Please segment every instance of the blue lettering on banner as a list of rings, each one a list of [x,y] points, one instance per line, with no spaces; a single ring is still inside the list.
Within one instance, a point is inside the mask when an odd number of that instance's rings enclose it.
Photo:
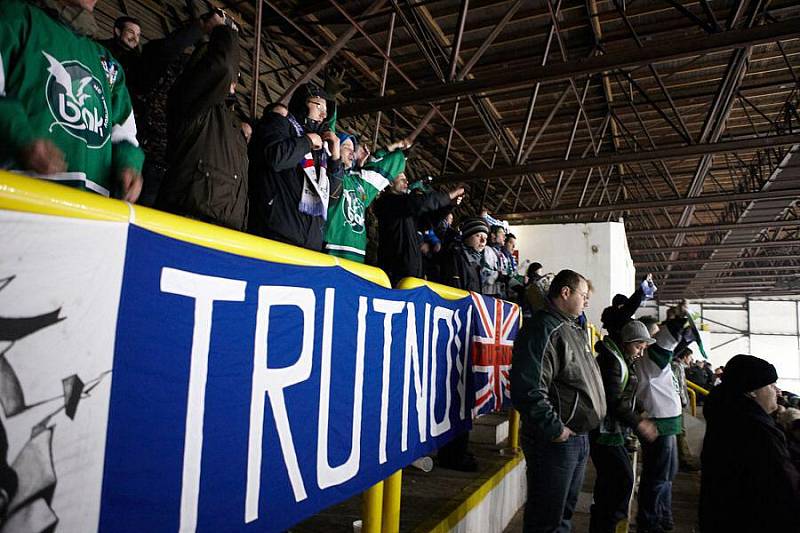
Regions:
[[[469,353],[472,310],[469,298],[448,302],[426,288],[409,291],[386,290],[338,268],[294,266],[258,261],[182,242],[130,226],[117,328],[99,530],[124,532],[189,531],[281,531],[331,505],[355,495],[470,428],[474,398]]]

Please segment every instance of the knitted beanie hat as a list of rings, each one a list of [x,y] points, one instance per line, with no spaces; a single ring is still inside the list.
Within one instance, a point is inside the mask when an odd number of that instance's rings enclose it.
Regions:
[[[465,240],[474,234],[482,232],[488,235],[489,231],[489,227],[483,218],[477,217],[472,217],[463,221],[460,228],[461,229],[462,237]]]
[[[743,393],[752,391],[776,382],[778,377],[775,367],[766,361],[757,357],[750,355],[740,354],[733,357],[726,365],[722,378],[722,382],[729,390]]]

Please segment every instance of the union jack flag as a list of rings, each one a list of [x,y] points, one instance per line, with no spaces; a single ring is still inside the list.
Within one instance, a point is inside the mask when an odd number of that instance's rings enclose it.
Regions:
[[[473,410],[473,416],[500,410],[510,401],[510,371],[513,344],[519,330],[520,310],[518,305],[492,297],[471,293],[475,316],[471,348],[472,365],[475,384],[475,404]]]

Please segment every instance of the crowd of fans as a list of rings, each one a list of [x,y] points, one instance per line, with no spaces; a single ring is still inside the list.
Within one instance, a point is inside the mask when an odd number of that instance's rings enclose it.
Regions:
[[[233,229],[364,263],[367,246],[367,210],[372,203],[378,227],[377,265],[385,270],[393,284],[409,275],[522,302],[526,277],[517,273],[516,240],[499,221],[484,213],[454,225],[453,210],[465,196],[465,188],[436,192],[422,182],[408,184],[405,150],[411,148],[411,139],[403,139],[373,153],[357,132],[336,131],[336,95],[311,82],[298,86],[286,104],[269,104],[257,120],[250,120],[238,109],[235,94],[239,76],[239,31],[232,19],[221,9],[214,9],[163,38],[142,42],[142,25],[128,15],[115,20],[112,37],[99,41],[92,13],[96,0],[8,0],[0,8],[4,24],[0,30],[0,111],[0,161],[3,167]]]
[[[684,301],[668,311],[666,321],[632,317],[655,288],[648,274],[631,296],[617,295],[601,315],[607,335],[591,350],[584,311],[592,293],[591,281],[571,269],[548,275],[540,263],[518,264],[516,236],[487,212],[455,221],[466,190],[434,191],[422,183],[408,184],[405,153],[412,141],[405,138],[373,153],[357,132],[336,132],[336,96],[311,82],[296,88],[287,105],[272,103],[255,122],[238,110],[234,93],[239,79],[239,33],[225,12],[216,8],[166,37],[141,44],[141,24],[130,16],[116,20],[110,40],[94,41],[97,29],[91,14],[96,0],[3,0],[0,9],[0,164],[8,168],[256,235],[364,263],[367,246],[367,210],[372,204],[378,227],[377,262],[394,284],[408,275],[520,303],[525,323],[515,344],[511,374],[513,402],[522,419],[521,443],[528,462],[525,531],[568,531],[589,455],[597,470],[590,531],[611,533],[626,516],[634,478],[628,450],[632,436],[642,442],[642,469],[637,520],[639,533],[672,531],[671,485],[678,469],[697,470],[697,460],[688,451],[682,414],[688,403],[686,380],[711,391],[705,410],[708,427],[702,458],[701,531],[800,531],[796,506],[800,499],[800,413],[797,396],[777,393],[775,367],[760,359],[742,354],[715,372],[707,361],[694,361],[689,345],[699,338]],[[464,435],[439,451],[439,465],[460,470],[477,469]]]

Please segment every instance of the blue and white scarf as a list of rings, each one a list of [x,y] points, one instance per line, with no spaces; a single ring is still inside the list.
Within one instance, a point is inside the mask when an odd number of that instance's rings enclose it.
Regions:
[[[320,156],[319,175],[314,164],[313,153],[309,152],[305,154],[303,159],[299,164],[305,175],[302,193],[298,208],[300,212],[312,216],[320,216],[326,221],[330,194],[330,184],[327,175],[327,154],[324,147]],[[293,126],[299,138],[305,134],[304,129],[293,116],[289,114],[288,119]]]

